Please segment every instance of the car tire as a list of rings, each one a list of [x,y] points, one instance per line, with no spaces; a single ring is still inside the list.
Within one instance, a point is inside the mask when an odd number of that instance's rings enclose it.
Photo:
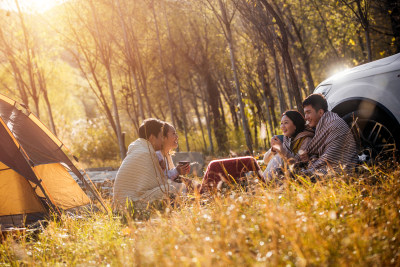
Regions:
[[[360,162],[364,162],[368,164],[373,164],[376,162],[384,160],[391,160],[396,159],[398,146],[399,142],[396,139],[395,127],[388,122],[382,114],[374,114],[370,115],[366,112],[361,110],[362,111],[355,111],[347,114],[342,117],[350,127],[355,138],[357,145],[358,153]]]

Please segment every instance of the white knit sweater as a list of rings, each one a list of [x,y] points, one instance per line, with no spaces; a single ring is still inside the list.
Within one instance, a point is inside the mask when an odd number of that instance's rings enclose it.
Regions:
[[[120,167],[116,176],[114,186],[114,204],[120,207],[126,204],[127,199],[133,201],[138,206],[145,206],[150,202],[157,200],[166,199],[171,194],[178,194],[185,190],[185,186],[186,185],[169,181],[165,176],[159,164],[158,159],[152,146],[147,140],[139,138],[129,145],[127,155]]]

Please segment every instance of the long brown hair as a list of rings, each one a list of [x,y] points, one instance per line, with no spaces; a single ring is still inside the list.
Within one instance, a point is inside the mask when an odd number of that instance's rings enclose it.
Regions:
[[[164,137],[167,137],[168,135],[169,130],[173,128],[174,128],[170,123],[166,122],[164,122],[163,129],[163,133],[162,133]]]

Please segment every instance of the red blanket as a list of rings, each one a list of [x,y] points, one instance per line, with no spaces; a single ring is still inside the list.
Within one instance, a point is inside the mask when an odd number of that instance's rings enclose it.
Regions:
[[[252,157],[248,156],[246,157],[241,157],[225,159],[215,160],[211,161],[208,166],[203,179],[202,186],[202,190],[207,187],[217,186],[221,180],[228,183],[237,181],[239,178],[244,177],[246,172],[254,171],[259,177],[259,172],[260,168],[256,160]]]

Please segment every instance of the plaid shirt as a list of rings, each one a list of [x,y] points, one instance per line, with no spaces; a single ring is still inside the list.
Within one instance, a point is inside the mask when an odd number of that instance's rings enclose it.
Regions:
[[[350,169],[357,163],[358,159],[356,145],[355,141],[350,129],[344,120],[335,113],[328,111],[327,110],[321,118],[315,130],[315,135],[309,144],[306,150],[310,158],[316,158],[311,160],[306,171],[304,172],[311,174],[318,172],[325,175],[329,169],[337,170],[344,169]]]

